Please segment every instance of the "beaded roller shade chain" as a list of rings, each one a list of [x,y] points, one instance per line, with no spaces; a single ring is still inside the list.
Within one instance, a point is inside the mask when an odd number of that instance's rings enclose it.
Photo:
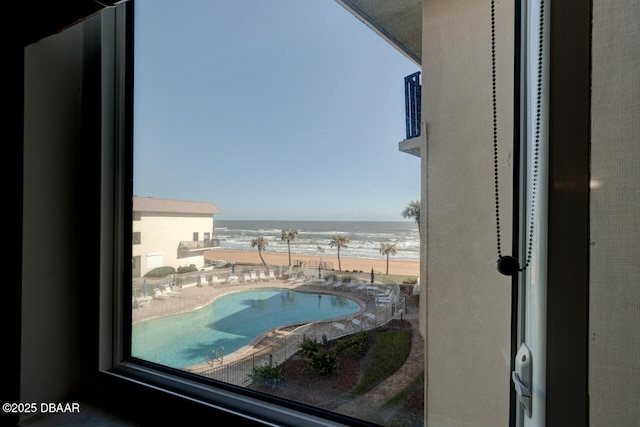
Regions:
[[[498,157],[498,126],[497,103],[497,74],[496,69],[495,0],[491,0],[491,43],[492,65],[492,92],[493,114],[493,137],[494,171],[495,204],[496,210],[496,232],[498,259],[496,265],[498,271],[503,275],[512,276],[526,269],[532,261],[533,240],[535,229],[534,216],[538,182],[541,123],[542,97],[543,39],[544,25],[544,0],[540,1],[538,58],[537,79],[535,135],[531,195],[531,209],[530,213],[527,252],[525,264],[521,267],[515,257],[502,254],[501,241],[499,184]]]

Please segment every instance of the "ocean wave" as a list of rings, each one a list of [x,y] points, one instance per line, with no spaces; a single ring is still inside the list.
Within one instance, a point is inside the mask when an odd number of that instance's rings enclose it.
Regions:
[[[253,239],[260,236],[268,241],[267,252],[288,253],[287,241],[282,240],[282,230],[292,229],[298,231],[297,239],[291,242],[291,254],[308,255],[337,256],[337,249],[330,245],[332,236],[339,235],[347,237],[349,241],[346,247],[341,248],[341,256],[350,257],[369,258],[373,259],[383,257],[379,250],[381,243],[391,243],[396,245],[397,254],[391,256],[395,259],[410,260],[420,260],[420,240],[415,223],[407,222],[352,222],[330,221],[294,221],[290,222],[280,221],[219,221],[214,232],[214,238],[219,240],[222,249],[241,250],[256,250],[250,246]],[[324,253],[319,251],[319,247],[324,249]]]

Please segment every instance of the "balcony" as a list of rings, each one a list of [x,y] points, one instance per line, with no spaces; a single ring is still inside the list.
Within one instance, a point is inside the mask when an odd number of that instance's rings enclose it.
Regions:
[[[188,241],[180,241],[179,246],[179,250],[184,251],[188,251],[188,252],[205,250],[213,248],[220,247],[220,239],[210,239],[212,240]]]
[[[405,94],[406,137],[405,140],[399,143],[399,150],[415,156],[420,157],[421,114],[421,95],[420,72],[417,72],[404,78]]]
[[[406,140],[420,136],[421,105],[421,96],[420,71],[404,78],[405,92],[406,127]]]

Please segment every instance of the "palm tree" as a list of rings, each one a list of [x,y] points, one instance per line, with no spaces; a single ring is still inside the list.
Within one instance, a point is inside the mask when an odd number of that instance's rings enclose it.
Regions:
[[[413,218],[416,222],[418,226],[418,230],[420,234],[420,201],[412,201],[406,207],[401,214],[403,218]]]
[[[297,239],[298,235],[298,231],[294,231],[294,230],[289,229],[287,230],[282,230],[282,234],[281,238],[282,240],[286,240],[288,246],[289,262],[289,266],[293,265],[292,264],[291,259],[290,242],[294,241]]]
[[[388,275],[389,265],[389,255],[395,255],[397,252],[396,246],[395,244],[387,243],[381,243],[380,246],[380,252],[382,255],[386,255],[387,260],[386,265],[386,275]]]
[[[334,235],[331,240],[330,243],[330,247],[336,247],[337,249],[337,254],[339,266],[339,271],[343,271],[341,269],[340,254],[340,250],[342,247],[346,248],[349,241],[348,237],[344,236],[336,235]]]
[[[268,242],[265,237],[260,236],[256,238],[254,238],[251,242],[251,246],[252,248],[257,247],[261,260],[267,271],[267,275],[269,272],[269,268],[264,259],[262,255],[262,251],[268,246]]]

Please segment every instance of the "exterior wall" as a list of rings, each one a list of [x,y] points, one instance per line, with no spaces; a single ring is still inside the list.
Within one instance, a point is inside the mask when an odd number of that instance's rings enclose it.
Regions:
[[[495,265],[497,260],[493,160],[490,22],[490,2],[475,0],[429,0],[423,2],[423,70],[422,109],[426,140],[422,155],[422,211],[424,216],[422,273],[423,317],[426,324],[426,392],[425,407],[427,424],[431,426],[467,425],[496,427],[508,425],[510,382],[510,330],[511,280],[497,272]],[[501,211],[502,249],[505,254],[511,253],[511,167],[513,76],[513,3],[497,2],[497,59],[500,143]]]
[[[133,246],[133,257],[140,256],[140,274],[144,275],[151,269],[147,265],[147,254],[162,254],[162,266],[171,266],[176,268],[180,266],[195,264],[198,269],[204,265],[204,251],[192,251],[188,253],[179,251],[179,241],[193,241],[193,232],[199,232],[198,240],[204,240],[205,233],[209,233],[213,239],[213,220],[211,215],[204,216],[191,214],[173,214],[141,212],[138,220],[133,220],[133,232],[140,232],[141,244]]]
[[[592,56],[591,148],[591,178],[593,182],[590,200],[590,220],[589,373],[590,426],[635,426],[640,425],[640,331],[640,195],[640,71],[640,2],[627,0],[593,1]]]
[[[424,121],[421,124],[420,150],[421,156],[420,160],[421,168],[421,205],[420,209],[421,215],[420,226],[421,249],[420,254],[420,284],[419,307],[421,308],[419,318],[419,324],[420,332],[426,344],[427,341],[427,312],[426,308],[428,303],[428,286],[427,275],[428,257],[426,245],[428,234],[427,226],[428,220],[428,189],[426,184],[428,175],[427,170],[428,163],[427,130]],[[424,109],[424,95],[422,108]],[[425,394],[427,388],[425,386]]]

